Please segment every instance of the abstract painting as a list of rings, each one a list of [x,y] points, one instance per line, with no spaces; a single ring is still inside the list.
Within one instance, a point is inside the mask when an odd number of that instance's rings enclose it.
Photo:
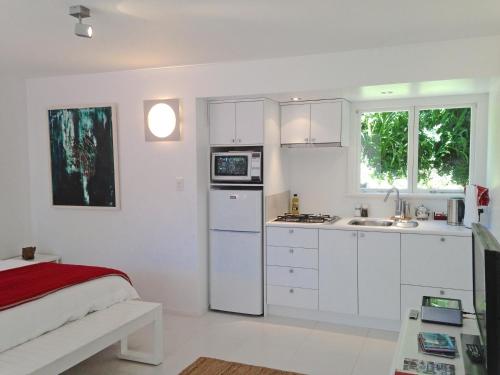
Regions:
[[[50,137],[50,147],[52,182],[52,198],[54,206],[103,207],[117,207],[117,176],[116,139],[113,106],[49,109],[48,114]]]

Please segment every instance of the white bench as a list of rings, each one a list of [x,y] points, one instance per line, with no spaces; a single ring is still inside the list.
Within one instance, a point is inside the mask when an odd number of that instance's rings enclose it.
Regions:
[[[26,374],[51,375],[61,373],[109,346],[121,340],[121,353],[118,358],[155,365],[160,364],[163,360],[163,327],[162,304],[139,301],[127,301],[112,306],[104,310],[92,313],[81,319],[67,324],[57,329],[0,354],[0,375],[22,375]],[[148,353],[127,350],[127,336],[150,324],[154,324],[153,345],[153,351]]]

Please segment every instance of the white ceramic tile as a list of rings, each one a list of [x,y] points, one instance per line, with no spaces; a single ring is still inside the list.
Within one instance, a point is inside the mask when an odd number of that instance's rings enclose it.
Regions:
[[[362,351],[358,358],[352,375],[379,374],[384,375],[388,374],[396,347],[397,341],[397,334],[390,331],[383,331],[371,330],[363,345]]]
[[[291,368],[292,370],[309,374],[322,374],[349,375],[353,371],[357,358],[361,351],[363,343],[366,337],[362,335],[354,335],[330,331],[315,329],[312,333],[298,349],[294,354]]]
[[[117,359],[118,345],[114,345],[67,371],[64,375],[100,375],[104,374],[123,375],[142,375],[177,374],[200,356],[205,356],[309,374],[348,375],[375,374],[387,374],[397,341],[397,334],[390,332],[286,318],[272,317],[259,318],[212,312],[208,313],[201,317],[194,317],[171,314],[166,314],[164,327],[165,339],[165,359],[162,365],[158,366],[143,365]],[[143,350],[149,347],[149,333],[147,329],[132,336],[129,340],[130,348]]]

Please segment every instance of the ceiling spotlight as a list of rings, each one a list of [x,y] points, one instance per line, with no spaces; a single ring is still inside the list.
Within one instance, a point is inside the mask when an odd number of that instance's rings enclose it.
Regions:
[[[292,97],[291,100],[294,101],[298,101],[302,99],[299,97]]]
[[[69,10],[69,14],[74,17],[78,19],[78,23],[75,26],[75,35],[82,37],[91,38],[93,34],[93,30],[91,25],[83,24],[82,19],[90,17],[90,9],[84,6],[80,5],[71,6]]]

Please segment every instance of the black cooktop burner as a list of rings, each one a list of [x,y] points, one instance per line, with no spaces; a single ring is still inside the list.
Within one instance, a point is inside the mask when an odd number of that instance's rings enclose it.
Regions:
[[[286,213],[277,217],[274,221],[281,222],[309,223],[333,223],[340,219],[340,217],[336,216],[317,214],[301,214],[297,215]]]

